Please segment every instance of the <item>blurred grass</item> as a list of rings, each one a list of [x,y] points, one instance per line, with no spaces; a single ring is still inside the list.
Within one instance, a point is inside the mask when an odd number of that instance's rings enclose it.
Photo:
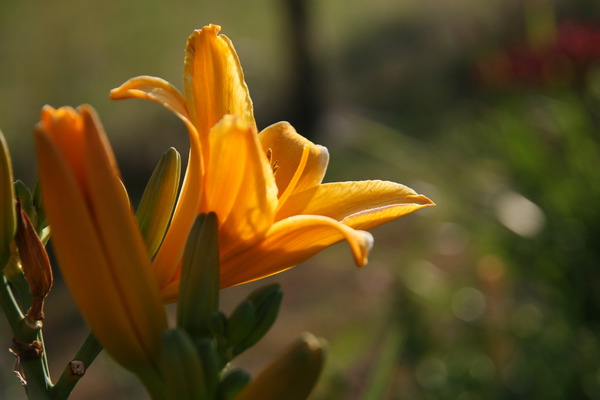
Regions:
[[[600,24],[598,5],[590,1],[525,2],[431,1],[312,1],[310,38],[323,96],[323,110],[313,136],[330,149],[331,161],[326,181],[384,178],[406,184],[431,197],[438,205],[374,230],[376,242],[367,268],[355,270],[345,244],[338,245],[299,267],[269,279],[283,284],[284,302],[280,318],[267,338],[237,362],[254,372],[305,329],[330,341],[329,363],[314,399],[600,399],[600,295],[599,208],[599,71],[597,63],[581,80],[562,76],[546,85],[511,82],[507,87],[488,87],[475,78],[472,65],[490,53],[526,36],[536,8],[551,6],[554,18],[578,18]],[[0,2],[0,125],[13,151],[16,176],[33,184],[31,129],[42,105],[91,103],[98,109],[118,156],[125,181],[135,200],[164,148],[174,145],[185,155],[187,146],[186,131],[178,120],[153,103],[108,101],[108,91],[130,77],[145,74],[161,76],[180,88],[185,40],[194,28],[218,22],[237,47],[255,105],[259,127],[281,119],[282,104],[292,94],[291,58],[284,0],[202,2],[183,1],[75,2]],[[55,378],[86,333],[67,293],[59,282],[48,302],[46,328],[49,357]],[[102,356],[76,390],[74,399],[133,398],[144,396],[133,378]],[[24,398],[9,369],[12,361],[9,354],[0,357],[0,399]],[[223,290],[226,309],[262,282]],[[4,320],[0,320],[0,342],[11,343]]]

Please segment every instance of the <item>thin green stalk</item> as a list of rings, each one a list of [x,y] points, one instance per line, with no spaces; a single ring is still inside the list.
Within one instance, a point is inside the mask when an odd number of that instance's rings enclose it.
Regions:
[[[37,339],[41,342],[42,348],[44,350],[42,354],[42,361],[44,369],[45,375],[50,378],[50,373],[48,361],[47,356],[47,354],[45,350],[45,344],[43,334],[41,328],[38,333],[38,335]]]
[[[13,333],[17,332],[20,328],[21,322],[24,317],[8,285],[8,282],[4,273],[1,274],[0,289],[0,303],[13,332]]]
[[[31,298],[31,294],[29,291],[29,285],[25,278],[23,273],[19,273],[9,278],[9,284],[13,286],[11,292],[16,298],[17,303],[20,303],[22,310],[28,310],[32,303]]]
[[[52,400],[60,400],[67,399],[78,381],[82,378],[89,367],[103,348],[103,347],[98,341],[92,333],[89,333],[73,360],[68,363],[59,379],[52,389]]]

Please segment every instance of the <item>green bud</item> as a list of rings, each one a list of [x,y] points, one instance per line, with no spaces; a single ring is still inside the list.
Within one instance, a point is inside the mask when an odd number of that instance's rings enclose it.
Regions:
[[[6,141],[0,130],[0,272],[4,269],[11,255],[10,245],[16,231],[15,196],[13,186],[13,180],[12,165],[10,155]]]
[[[178,152],[174,148],[170,148],[163,155],[156,167],[146,187],[136,213],[136,217],[143,237],[149,253],[152,258],[155,255],[163,239],[171,218],[179,186],[181,165],[181,158]]]
[[[291,400],[306,400],[317,382],[325,360],[325,344],[323,340],[307,333],[290,346],[254,378],[249,385],[244,388],[235,400],[278,400],[282,399]]]
[[[241,369],[233,369],[226,374],[221,381],[218,388],[217,396],[217,400],[231,400],[235,399],[242,389],[249,383],[251,378],[250,374],[246,371]]]
[[[219,339],[221,338],[225,338],[227,334],[227,319],[225,315],[220,311],[213,313],[209,319],[208,325],[210,333],[211,333],[211,337]]]
[[[241,342],[234,346],[233,355],[235,356],[257,343],[267,332],[271,328],[278,314],[283,294],[279,284],[271,284],[260,288],[251,293],[247,299],[256,307],[256,321],[252,330]]]
[[[235,345],[239,343],[249,335],[253,331],[256,321],[256,307],[252,302],[245,300],[237,306],[235,310],[232,313],[227,322],[227,336],[231,345]]]
[[[168,398],[186,400],[198,400],[209,399],[206,392],[203,367],[196,351],[194,344],[189,336],[182,329],[176,328],[164,332],[162,337],[161,352],[159,363],[160,372],[164,380],[165,391],[168,395]]]
[[[177,326],[181,327],[197,342],[200,338],[208,336],[210,332],[209,323],[213,314],[218,311],[219,293],[219,273],[218,225],[216,213],[200,214],[197,218],[189,233],[184,251],[180,281],[180,285],[177,312]]]
[[[218,379],[219,374],[222,368],[215,350],[213,343],[210,339],[205,338],[196,343],[196,348],[203,367],[203,380],[205,384],[205,391],[209,399],[213,399],[217,389]]]

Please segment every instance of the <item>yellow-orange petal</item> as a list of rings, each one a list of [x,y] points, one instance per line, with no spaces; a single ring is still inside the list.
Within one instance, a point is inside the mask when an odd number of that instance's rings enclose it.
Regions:
[[[238,57],[232,44],[226,36],[218,34],[220,27],[216,25],[210,25],[196,31],[188,38],[184,65],[184,89],[186,105],[192,120],[201,136],[208,135],[212,127],[225,115],[230,114],[237,115],[247,125],[255,127],[252,104]]]
[[[85,188],[85,180],[83,176],[83,155],[82,150],[84,137],[82,120],[76,111],[71,107],[63,107],[56,109],[50,106],[46,105],[42,109],[38,126],[43,129],[47,136],[49,135],[53,143],[58,149],[69,165],[70,169],[74,174],[79,186]]]
[[[97,231],[104,243],[105,252],[112,264],[114,274],[118,275],[117,284],[122,284],[123,297],[128,302],[122,306],[127,307],[134,316],[134,322],[148,328],[147,336],[155,335],[154,340],[159,340],[162,331],[166,326],[165,314],[160,312],[163,308],[156,279],[150,268],[150,261],[147,250],[131,208],[127,194],[123,189],[115,159],[102,127],[93,109],[88,106],[81,106],[80,110],[84,125],[86,137],[84,150],[86,179],[89,193],[89,206],[97,222]],[[150,314],[147,310],[154,310]]]
[[[277,203],[277,190],[270,166],[258,142],[256,131],[237,116],[227,115],[211,130],[209,141],[209,158],[206,169],[204,201],[199,212],[216,212],[219,221],[220,247],[221,254],[233,248],[261,238],[272,224]]]
[[[367,230],[405,215],[424,207],[433,206],[433,202],[425,196],[417,194],[414,190],[404,185],[386,181],[374,180],[370,181],[362,181],[327,183],[292,196],[284,208],[277,217],[300,214],[322,215],[332,218],[356,229]]]
[[[285,192],[297,171],[300,164],[305,145],[309,148],[308,158],[305,165],[295,186],[291,191],[290,195],[313,187],[321,183],[325,174],[329,159],[327,148],[315,144],[298,134],[288,122],[279,122],[268,127],[261,131],[258,136],[264,152],[270,154],[272,164],[277,166],[275,174],[275,178],[280,196]],[[286,207],[281,203],[279,207]]]
[[[348,241],[356,264],[360,266],[366,265],[368,253],[372,246],[373,240],[371,235],[367,232],[353,229],[330,218],[321,216],[299,215],[282,220],[274,224],[268,232],[263,240],[250,247],[238,252],[224,255],[221,262],[221,287],[227,287],[259,279],[288,269],[306,260],[325,248],[343,240]]]
[[[146,316],[133,315],[132,310],[127,307],[133,292],[123,291],[123,282],[117,283],[125,275],[115,274],[123,264],[113,265],[107,254],[104,241],[97,229],[98,222],[88,207],[89,196],[78,183],[76,175],[62,147],[77,129],[65,129],[71,122],[83,128],[83,121],[78,119],[73,109],[56,109],[46,108],[35,132],[36,149],[44,207],[53,231],[52,241],[66,282],[83,315],[100,341],[117,360],[128,368],[135,369],[145,366],[151,368],[150,350],[157,344],[156,337],[149,331],[156,327],[156,322],[162,319],[166,326],[166,318],[154,309],[150,309],[152,302],[142,311]],[[84,152],[86,136],[83,142],[72,141],[72,151]],[[144,298],[147,291],[135,294]],[[117,196],[124,195],[120,187]],[[68,138],[56,139],[64,134]],[[146,321],[150,325],[142,325]],[[80,175],[85,176],[85,171]]]
[[[190,135],[197,135],[196,129],[192,123],[182,94],[172,85],[168,82],[160,78],[149,76],[139,76],[128,80],[119,87],[111,90],[110,94],[110,98],[116,100],[132,98],[139,98],[153,101],[162,105],[176,114],[186,125],[190,131]]]
[[[138,98],[147,99],[161,104],[175,113],[186,125],[189,131],[190,149],[189,157],[181,192],[168,230],[161,246],[152,264],[161,288],[166,286],[176,273],[181,261],[185,241],[199,207],[201,195],[202,163],[202,148],[201,139],[196,128],[191,121],[184,99],[180,92],[165,80],[156,77],[140,76],[129,80],[118,88],[112,90],[110,95],[112,99]]]

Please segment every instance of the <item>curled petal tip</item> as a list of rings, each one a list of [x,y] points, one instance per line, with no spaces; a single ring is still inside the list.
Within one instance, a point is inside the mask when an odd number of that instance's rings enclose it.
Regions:
[[[424,207],[434,206],[436,205],[432,200],[427,197],[423,195],[413,195],[415,196],[410,196],[410,198],[414,203],[419,204]]]
[[[368,262],[368,256],[374,244],[374,238],[369,232],[365,231],[356,231],[359,236],[361,237],[362,241],[360,248],[360,253],[354,253],[355,262],[358,267],[364,267]]]

